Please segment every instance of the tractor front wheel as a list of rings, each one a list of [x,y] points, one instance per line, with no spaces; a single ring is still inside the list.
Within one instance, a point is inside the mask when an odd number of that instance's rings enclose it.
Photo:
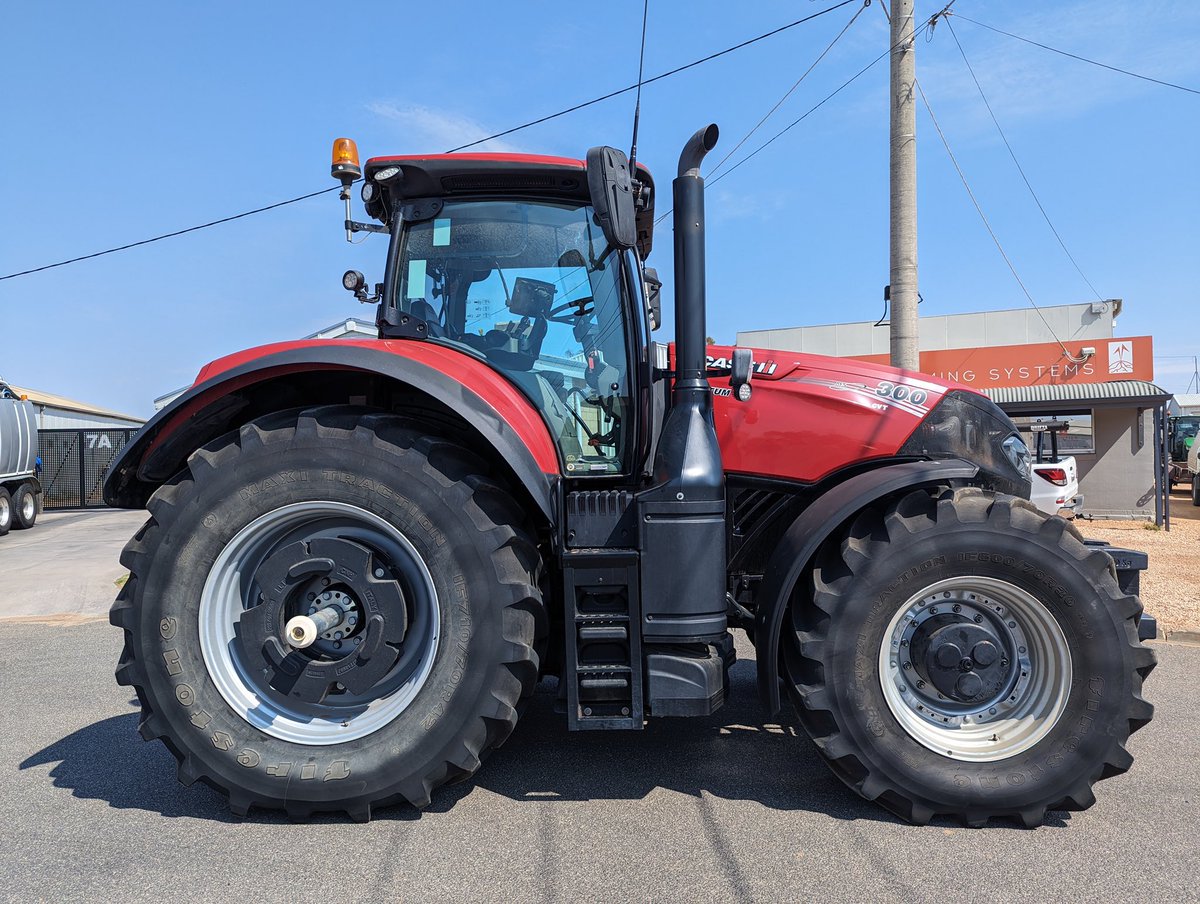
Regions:
[[[540,557],[520,506],[502,486],[486,476],[486,464],[455,442],[419,431],[398,416],[342,407],[324,407],[263,417],[192,454],[185,471],[157,491],[148,504],[151,518],[127,546],[121,559],[131,573],[111,611],[111,621],[126,632],[117,681],[135,688],[142,707],[141,735],[162,740],[176,757],[181,782],[203,781],[227,796],[235,814],[256,806],[303,817],[318,811],[344,811],[357,820],[369,818],[372,807],[400,801],[424,807],[435,787],[474,774],[484,756],[508,737],[537,677],[547,622],[540,590]]]
[[[783,647],[788,684],[804,725],[833,771],[863,796],[918,824],[942,814],[976,827],[995,817],[1015,818],[1029,827],[1041,824],[1048,809],[1084,809],[1093,803],[1092,783],[1127,770],[1133,759],[1124,747],[1130,733],[1150,720],[1153,708],[1141,697],[1142,682],[1155,664],[1153,652],[1138,641],[1136,624],[1141,608],[1138,598],[1119,591],[1111,557],[1085,545],[1074,526],[1013,497],[963,489],[912,493],[884,508],[861,512],[839,539],[826,545],[811,576],[811,602],[794,601]]]

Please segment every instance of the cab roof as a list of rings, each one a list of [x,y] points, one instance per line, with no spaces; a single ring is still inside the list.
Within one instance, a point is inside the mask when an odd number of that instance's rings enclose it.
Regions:
[[[401,166],[401,174],[386,183],[394,198],[416,198],[462,194],[520,191],[584,199],[589,195],[584,161],[562,157],[519,154],[477,153],[469,154],[408,155],[370,158],[366,163],[365,176],[372,180],[376,173],[389,166]]]
[[[418,199],[464,196],[513,195],[589,201],[586,161],[558,156],[494,153],[467,153],[461,154],[408,155],[374,157],[366,161],[364,177],[375,182],[377,173],[388,167],[398,166],[401,172],[379,183],[385,190],[366,205],[368,214],[385,223],[394,203]],[[652,249],[654,214],[654,181],[647,168],[639,162],[634,175],[643,186],[642,203],[637,212],[638,249],[643,261]]]

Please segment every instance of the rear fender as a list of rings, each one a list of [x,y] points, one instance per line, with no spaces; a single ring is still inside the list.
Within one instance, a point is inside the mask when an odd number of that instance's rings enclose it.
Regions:
[[[182,469],[192,451],[264,413],[261,402],[252,406],[247,397],[271,384],[280,387],[279,402],[273,410],[350,399],[308,399],[291,394],[288,381],[323,373],[360,374],[365,381],[382,379],[425,398],[464,422],[492,455],[525,490],[549,524],[556,521],[556,487],[561,471],[556,447],[541,414],[512,384],[478,359],[428,342],[329,340],[287,343],[217,361],[207,366],[196,384],[150,420],[112,463],[103,486],[107,505],[124,508],[140,508],[160,485]]]
[[[969,481],[979,473],[975,465],[956,459],[917,461],[885,466],[853,476],[826,492],[796,518],[784,534],[770,557],[758,595],[755,619],[755,640],[759,693],[770,714],[778,712],[781,705],[779,681],[779,649],[783,621],[797,582],[811,568],[818,549],[859,511],[874,502],[907,490],[955,481]]]

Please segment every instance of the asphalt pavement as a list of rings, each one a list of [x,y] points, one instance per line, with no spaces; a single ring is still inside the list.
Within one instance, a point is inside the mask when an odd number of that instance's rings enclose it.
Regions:
[[[1055,813],[1036,831],[1001,825],[971,831],[948,823],[912,828],[860,799],[831,776],[793,720],[767,720],[757,702],[752,663],[734,666],[730,702],[712,719],[657,721],[640,733],[567,733],[564,718],[553,713],[553,687],[544,684],[515,733],[470,782],[441,789],[422,814],[408,807],[385,809],[368,825],[328,816],[303,824],[255,811],[246,819],[233,818],[218,795],[201,785],[186,789],[176,783],[174,761],[161,743],[143,743],[136,734],[137,707],[111,679],[120,644],[119,631],[99,622],[70,625],[0,622],[0,900],[43,900],[576,901],[622,900],[889,901],[1197,900],[1200,896],[1200,726],[1195,693],[1200,647],[1158,644],[1160,663],[1146,690],[1158,710],[1154,721],[1131,740],[1134,769],[1098,785],[1098,804],[1084,813]]]
[[[44,512],[31,529],[12,531],[0,539],[0,618],[24,616],[105,614],[117,590],[116,581],[127,573],[119,563],[120,550],[148,517],[145,511],[100,509],[82,511]]]

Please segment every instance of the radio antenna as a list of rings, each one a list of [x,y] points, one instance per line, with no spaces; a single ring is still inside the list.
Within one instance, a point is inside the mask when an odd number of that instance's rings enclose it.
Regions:
[[[643,80],[643,73],[648,7],[648,0],[644,0],[643,9],[643,18],[639,59],[639,69],[633,126],[631,149],[629,160],[631,180],[636,184],[636,167],[638,129],[640,117],[640,97]]]

